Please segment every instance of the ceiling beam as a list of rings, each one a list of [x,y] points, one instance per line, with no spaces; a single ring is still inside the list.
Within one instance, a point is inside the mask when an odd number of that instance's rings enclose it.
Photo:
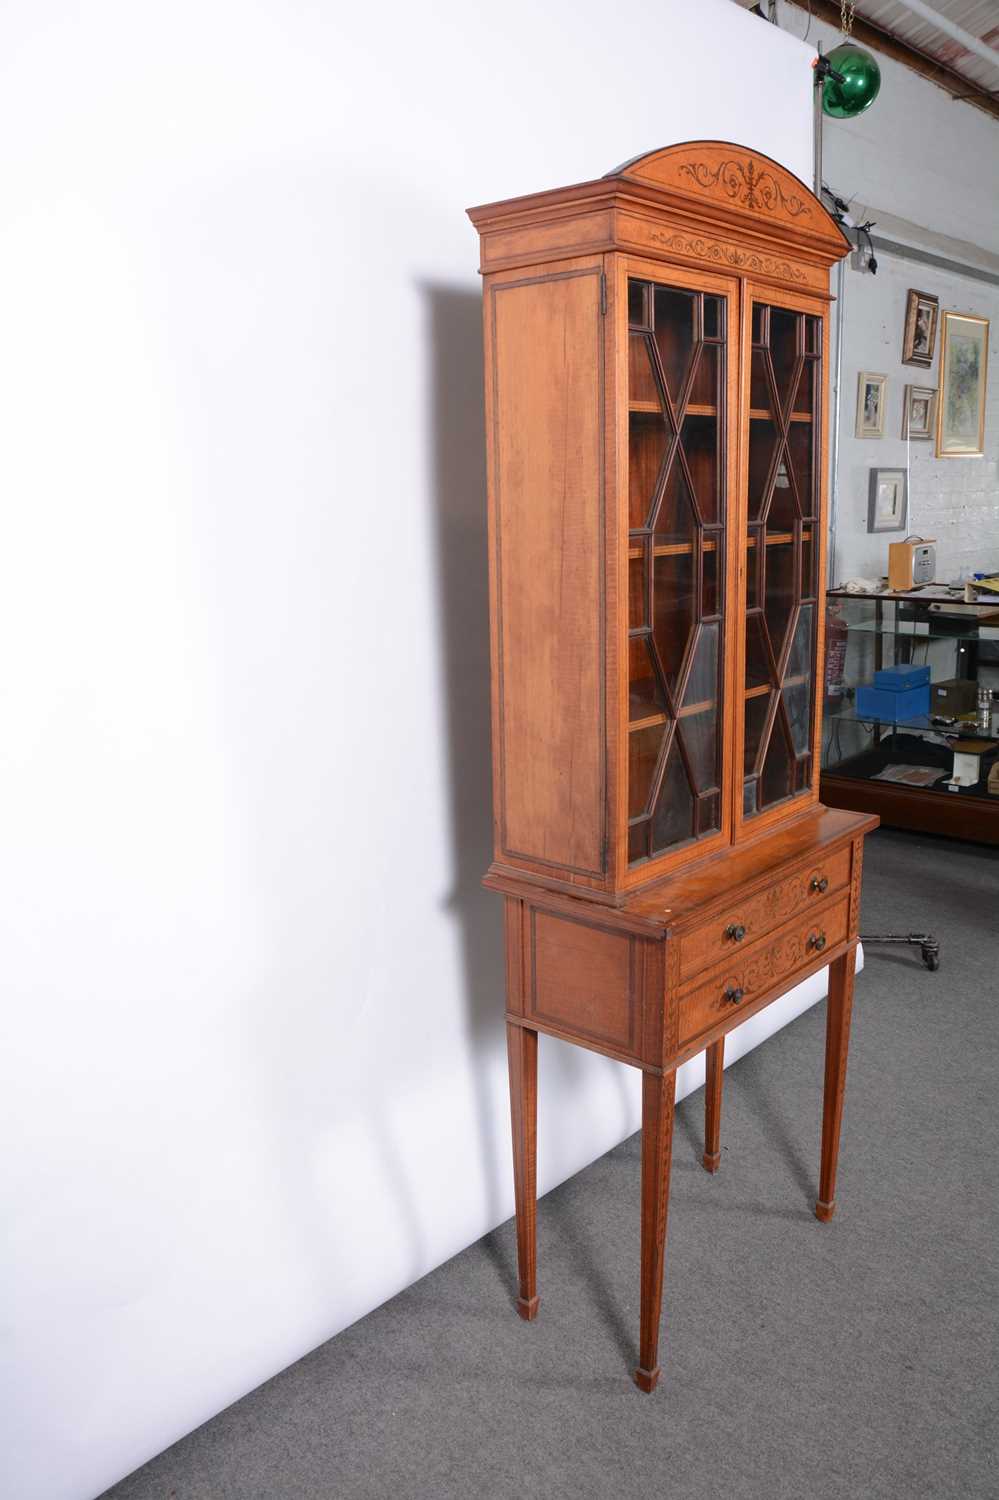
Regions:
[[[858,12],[853,19],[852,39],[901,63],[947,92],[955,99],[970,103],[999,120],[999,97],[978,85],[955,69],[910,44],[894,33],[864,19]],[[839,0],[811,0],[810,9],[814,19],[831,24],[838,36],[842,25]],[[788,0],[798,9],[808,12],[808,0]]]

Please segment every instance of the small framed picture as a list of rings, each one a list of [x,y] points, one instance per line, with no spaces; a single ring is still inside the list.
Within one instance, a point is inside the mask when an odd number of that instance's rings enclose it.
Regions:
[[[907,474],[905,469],[884,469],[872,468],[870,472],[869,489],[868,532],[879,532],[901,530],[907,526]]]
[[[927,440],[934,437],[937,393],[936,389],[905,385],[903,405],[902,437],[914,440]]]
[[[882,437],[884,432],[885,404],[887,375],[861,371],[858,376],[858,389],[856,427],[857,438],[870,437]]]
[[[939,303],[936,296],[912,289],[908,291],[903,340],[902,363],[929,367],[932,363],[935,352]]]
[[[983,457],[984,451],[985,409],[988,354],[989,320],[978,316],[948,312],[944,313],[936,439],[936,457]]]

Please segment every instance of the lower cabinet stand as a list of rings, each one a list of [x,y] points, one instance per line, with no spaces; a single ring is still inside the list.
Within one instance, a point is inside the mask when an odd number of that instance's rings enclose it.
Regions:
[[[651,1392],[660,1378],[659,1345],[674,1116],[676,1067],[700,1051],[706,1052],[704,1168],[718,1170],[725,1035],[828,963],[829,973],[821,1143],[815,1215],[827,1223],[834,1212],[853,994],[863,836],[872,826],[862,815],[819,810],[790,841],[787,831],[727,861],[726,874],[742,876],[741,886],[712,889],[711,868],[659,883],[617,908],[602,907],[493,873],[485,882],[506,895],[508,978],[507,1021],[519,1278],[517,1310],[526,1321],[537,1317],[536,1211],[537,1063],[539,1030],[642,1068],[641,1241],[639,1359],[633,1378],[642,1391]]]

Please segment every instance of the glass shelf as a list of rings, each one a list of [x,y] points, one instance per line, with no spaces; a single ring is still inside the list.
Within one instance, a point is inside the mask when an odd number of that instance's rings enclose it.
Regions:
[[[908,622],[904,625],[879,625],[873,621],[855,622],[841,621],[843,625],[852,633],[864,635],[898,638],[917,643],[936,641],[968,640],[983,643],[991,641],[999,642],[999,624],[988,624],[983,626],[962,628],[956,621],[957,629],[912,628],[931,625],[929,621]]]
[[[876,715],[859,713],[853,705],[844,705],[838,708],[831,708],[827,700],[824,716],[824,720],[868,725],[877,723],[885,730],[917,734],[931,734],[941,736],[951,743],[965,738],[996,741],[999,737],[990,733],[974,730],[974,719],[957,719],[952,726],[936,725],[929,716],[921,715],[908,720],[890,720]],[[958,728],[963,724],[975,732],[960,733]]]

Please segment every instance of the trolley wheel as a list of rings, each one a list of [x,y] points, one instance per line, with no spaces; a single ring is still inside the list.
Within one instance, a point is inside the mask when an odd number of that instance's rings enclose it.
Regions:
[[[939,968],[940,959],[939,953],[931,950],[922,949],[922,955],[923,961],[927,968],[931,972],[936,972]]]

